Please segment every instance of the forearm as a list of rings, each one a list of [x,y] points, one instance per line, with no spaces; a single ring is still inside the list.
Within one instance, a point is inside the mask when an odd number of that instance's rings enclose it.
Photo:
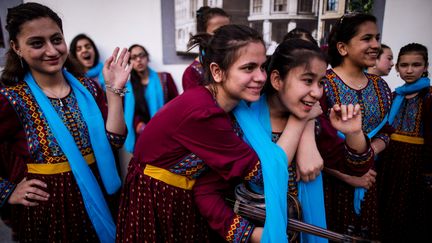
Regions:
[[[285,152],[288,158],[288,163],[292,163],[291,162],[294,157],[298,147],[300,139],[305,128],[307,121],[301,120],[298,119],[293,116],[290,116],[285,127],[283,132],[280,137],[277,143]]]
[[[367,151],[368,147],[366,139],[364,133],[361,131],[358,132],[346,134],[346,143],[350,148],[354,150],[358,153],[363,153]]]
[[[383,151],[386,147],[386,144],[382,139],[378,138],[374,138],[376,139],[372,139],[371,144],[371,146],[373,150],[376,155]]]
[[[126,127],[124,118],[124,114],[122,101],[122,97],[116,94],[115,94],[108,89],[107,92],[107,100],[108,112],[106,126],[106,130],[112,133],[118,134],[121,135],[125,135],[126,133]]]

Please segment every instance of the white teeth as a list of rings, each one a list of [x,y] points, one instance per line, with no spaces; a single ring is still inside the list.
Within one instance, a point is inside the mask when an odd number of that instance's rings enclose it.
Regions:
[[[314,102],[309,102],[303,101],[304,104],[308,106],[313,106],[314,104]]]

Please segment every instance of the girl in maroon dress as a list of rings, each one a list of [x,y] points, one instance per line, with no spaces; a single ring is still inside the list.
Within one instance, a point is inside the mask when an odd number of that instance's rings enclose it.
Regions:
[[[77,79],[69,71],[73,71],[69,65],[67,47],[63,37],[62,22],[56,13],[47,7],[36,3],[24,3],[8,10],[6,29],[9,33],[11,46],[7,54],[6,64],[1,77],[0,98],[0,144],[3,153],[0,162],[0,207],[2,216],[10,216],[12,227],[19,242],[94,242],[99,240],[103,242],[113,242],[115,235],[115,224],[105,199],[106,193],[113,194],[119,189],[121,182],[116,169],[112,149],[121,147],[124,140],[126,131],[123,117],[122,100],[123,89],[130,71],[127,67],[128,55],[124,48],[117,59],[118,47],[106,62],[104,68],[104,75],[110,88],[106,97],[95,81],[84,78]]]
[[[232,186],[242,181],[252,181],[260,178],[261,168],[258,156],[240,137],[241,131],[231,112],[242,99],[249,102],[258,100],[266,79],[264,64],[266,60],[264,42],[258,32],[246,26],[234,25],[227,25],[218,29],[212,36],[205,33],[195,36],[192,40],[194,44],[199,44],[206,73],[206,84],[185,92],[163,107],[150,121],[138,139],[133,157],[131,161],[123,190],[117,232],[117,242],[205,242],[213,240],[209,226],[219,234],[219,240],[234,242],[259,242],[263,228],[258,227],[234,212],[225,200],[227,194],[232,193]],[[292,155],[297,146],[299,138],[306,124],[306,120],[291,118],[278,142],[287,154]]]

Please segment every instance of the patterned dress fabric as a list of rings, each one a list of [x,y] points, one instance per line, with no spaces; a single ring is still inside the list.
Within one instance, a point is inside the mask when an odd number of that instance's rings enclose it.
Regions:
[[[325,173],[323,179],[325,190],[325,198],[327,221],[327,225],[330,230],[342,233],[353,234],[378,241],[380,237],[380,228],[378,210],[377,187],[375,183],[366,193],[365,198],[361,205],[361,212],[360,216],[356,215],[354,211],[353,201],[355,188],[340,180],[332,176]],[[389,111],[391,104],[391,92],[386,82],[378,76],[365,73],[368,80],[368,84],[364,88],[359,90],[353,89],[344,83],[338,75],[331,69],[328,69],[324,81],[324,94],[321,101],[321,105],[324,111],[328,111],[334,104],[360,104],[362,115],[362,125],[364,133],[369,133],[379,125]],[[379,138],[388,144],[389,138],[389,133],[393,130],[386,124],[374,138]],[[325,163],[333,163],[326,159]]]
[[[382,166],[382,179],[379,187],[380,203],[381,205],[380,210],[383,228],[383,242],[418,242],[431,237],[430,227],[431,211],[431,187],[428,188],[425,179],[425,175],[430,177],[430,169],[432,152],[431,129],[432,125],[431,121],[432,103],[432,88],[422,90],[417,96],[404,100],[393,124],[395,130],[395,134],[406,136],[413,138],[424,138],[424,144],[418,144],[392,139],[389,147],[384,152],[381,158]]]
[[[226,198],[232,193],[234,186],[244,180],[254,180],[261,170],[257,155],[238,135],[238,126],[231,116],[220,108],[209,91],[201,86],[184,93],[169,103],[150,120],[137,142],[135,152],[128,169],[128,173],[122,193],[120,210],[117,222],[117,242],[207,242],[214,241],[247,242],[255,226],[249,221],[234,213]],[[148,168],[156,168],[157,171],[169,174],[168,179],[146,173]],[[183,181],[194,182],[193,187],[189,188],[179,186]]]
[[[44,165],[53,165],[68,161],[55,139],[46,119],[32,95],[28,86],[22,81],[13,86],[0,88],[0,149],[2,153],[0,160],[0,206],[1,214],[5,221],[10,223],[17,238],[20,242],[95,242],[99,241],[85,209],[80,191],[71,170],[62,173],[48,174],[30,173],[27,168],[29,164]],[[78,107],[77,101],[73,92],[61,99],[50,99],[53,106],[74,138],[79,149],[84,157],[92,156],[93,152],[86,124]],[[8,190],[13,189],[24,178],[41,180],[47,184],[46,190],[50,195],[49,200],[34,207],[25,207],[21,205],[11,205],[7,203],[9,194]],[[95,98],[105,119],[107,109],[103,92],[93,80],[83,79],[81,81]],[[123,145],[125,137],[107,132],[108,139],[114,149],[118,149]],[[114,196],[107,199],[115,214],[118,205]],[[97,179],[101,184],[96,162],[89,165]]]
[[[182,77],[182,86],[184,91],[188,90],[194,87],[198,86],[203,83],[204,77],[204,70],[200,62],[196,60],[194,60],[185,70]]]

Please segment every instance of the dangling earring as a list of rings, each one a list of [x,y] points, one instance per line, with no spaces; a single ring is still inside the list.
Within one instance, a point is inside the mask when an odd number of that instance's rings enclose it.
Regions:
[[[20,63],[22,68],[24,68],[23,62],[22,59],[21,52],[19,51],[18,50],[17,54],[19,57]]]

